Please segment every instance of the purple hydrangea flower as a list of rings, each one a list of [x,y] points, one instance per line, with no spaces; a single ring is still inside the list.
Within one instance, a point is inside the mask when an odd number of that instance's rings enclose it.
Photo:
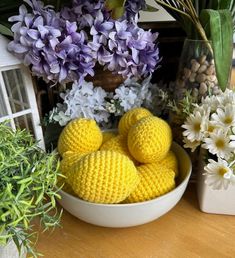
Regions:
[[[108,20],[114,24],[114,25],[107,30],[105,34],[101,32],[96,32],[93,38],[93,42],[89,44],[93,51],[94,58],[102,65],[109,70],[123,75],[123,77],[145,77],[153,72],[160,61],[158,48],[155,42],[158,36],[157,32],[153,34],[149,31],[145,31],[139,27],[133,20],[130,24],[127,20],[119,21]],[[96,20],[100,19],[99,24],[105,22],[99,15]],[[92,25],[91,31],[95,30]]]
[[[26,0],[32,9],[32,13],[28,13],[26,8],[23,4],[20,8],[19,15],[11,17],[9,20],[17,23],[13,25],[12,29],[14,33],[14,40],[9,43],[8,49],[24,61],[25,64],[29,66],[34,74],[39,77],[43,77],[44,80],[48,81],[64,83],[76,80],[81,80],[88,74],[93,75],[94,61],[92,57],[92,53],[90,48],[87,44],[87,37],[84,31],[77,32],[77,23],[66,21],[60,17],[59,13],[57,13],[49,6],[43,6],[42,2],[34,0]]]

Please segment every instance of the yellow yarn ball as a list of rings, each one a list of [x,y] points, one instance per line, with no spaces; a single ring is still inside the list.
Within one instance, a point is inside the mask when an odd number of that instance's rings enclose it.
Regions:
[[[144,117],[151,116],[152,116],[152,113],[148,110],[144,108],[133,108],[124,114],[121,118],[118,125],[118,130],[120,134],[127,136],[128,133],[131,127],[138,121]]]
[[[71,171],[71,167],[75,164],[74,163],[81,159],[84,155],[84,154],[77,153],[75,152],[68,151],[63,154],[63,158],[60,163],[60,169],[59,167],[60,173],[65,177],[59,177],[58,180],[57,184],[60,188],[63,184],[62,190],[63,190],[71,194],[75,194],[74,193],[69,183],[69,181],[72,176],[70,172]]]
[[[127,143],[127,139],[126,137],[122,135],[118,135],[118,136],[112,138],[106,142],[101,146],[100,150],[112,150],[120,153],[128,157],[133,161],[134,161],[134,159],[131,155],[128,148]]]
[[[140,202],[150,200],[165,194],[175,188],[175,182],[174,180],[175,174],[173,170],[162,167],[159,165],[155,164],[151,163],[153,164],[147,164],[139,166],[137,169],[139,173],[140,178],[140,182],[136,188],[125,201],[125,203],[129,203]]]
[[[136,169],[133,163],[130,159],[123,155],[117,152],[113,151],[98,151],[87,155],[74,165],[72,169],[74,174],[74,179],[72,185],[73,190],[80,198],[90,202],[99,203],[118,203],[126,199],[135,188],[139,182],[139,177]]]
[[[102,132],[103,138],[102,145],[111,139],[117,136],[117,133],[106,131],[108,132]]]
[[[58,152],[62,155],[64,152],[69,151],[77,152],[86,154],[87,153],[98,150],[102,143],[102,133],[100,129],[97,125],[95,121],[96,120],[81,118],[80,119],[76,119],[70,122],[63,130],[59,137],[58,146]]]
[[[158,161],[159,166],[163,166],[167,168],[172,169],[175,173],[175,177],[177,177],[179,173],[178,168],[178,162],[175,154],[173,153],[175,152],[169,151],[166,156],[167,157],[163,158],[159,163]]]
[[[142,119],[135,124],[130,130],[128,134],[128,147],[131,154],[136,160],[142,163],[151,163],[159,161],[165,157],[169,150],[171,146],[172,140],[172,134],[170,126],[163,120],[157,117],[149,116]]]

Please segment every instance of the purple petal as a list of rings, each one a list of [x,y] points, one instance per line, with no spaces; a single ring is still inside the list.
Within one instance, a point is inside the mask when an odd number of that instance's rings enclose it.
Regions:
[[[61,82],[67,77],[67,73],[68,74],[66,69],[64,68],[66,67],[61,66],[61,69],[59,75],[59,82]]]
[[[50,64],[50,72],[54,74],[56,74],[60,72],[60,66],[58,62],[57,62]]]
[[[39,35],[38,31],[33,29],[29,29],[27,32],[27,33],[32,39],[37,40],[39,36]]]
[[[48,33],[49,33],[48,29],[47,29],[43,26],[39,25],[38,28],[39,32],[41,36],[42,39],[43,37],[43,40]]]
[[[41,39],[40,39],[36,41],[35,46],[40,49],[41,47],[42,49],[45,45]]]

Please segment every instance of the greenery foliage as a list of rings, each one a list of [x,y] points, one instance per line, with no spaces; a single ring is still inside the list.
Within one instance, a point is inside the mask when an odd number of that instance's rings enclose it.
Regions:
[[[0,126],[0,215],[0,244],[5,245],[9,240],[13,239],[19,250],[25,250],[34,257],[38,255],[34,249],[33,245],[36,234],[33,230],[32,220],[39,216],[42,227],[47,229],[58,225],[61,213],[58,213],[56,206],[55,198],[60,198],[55,187],[57,180],[59,164],[55,153],[48,154],[41,150],[34,141],[31,135],[24,130],[20,130],[14,131],[3,122]]]

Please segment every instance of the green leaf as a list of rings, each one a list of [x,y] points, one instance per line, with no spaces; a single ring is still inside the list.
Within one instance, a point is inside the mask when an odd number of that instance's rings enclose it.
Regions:
[[[225,90],[229,83],[229,79],[230,75],[232,59],[233,47],[233,27],[231,14],[229,10],[211,10],[202,10],[200,17],[200,21],[202,22],[204,28],[207,28],[206,33],[208,38],[212,41],[212,45],[215,62],[216,72],[217,77],[219,85],[222,90]]]
[[[229,9],[232,0],[210,0],[207,6],[206,5],[206,9],[212,9],[216,10],[225,9]],[[206,0],[201,0],[204,1]]]
[[[5,26],[1,24],[0,25],[0,34],[3,34],[4,35],[13,37],[13,34],[11,30]]]
[[[105,5],[108,10],[112,11],[112,16],[114,19],[118,19],[119,18],[124,14],[125,8],[125,4],[126,0],[106,0]]]

